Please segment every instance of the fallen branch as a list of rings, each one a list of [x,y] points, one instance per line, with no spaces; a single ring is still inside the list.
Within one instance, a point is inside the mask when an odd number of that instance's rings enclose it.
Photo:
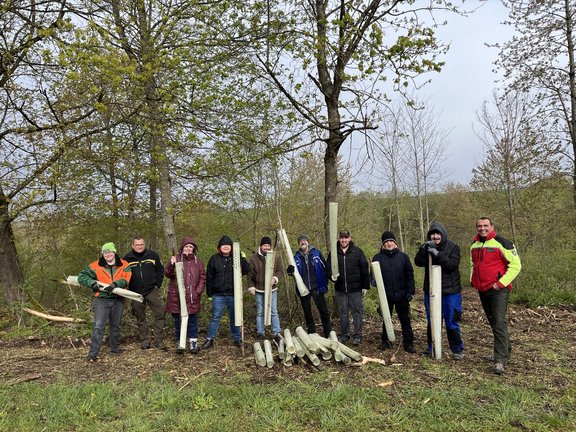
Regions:
[[[50,315],[30,309],[26,308],[23,308],[24,311],[36,316],[52,321],[59,322],[82,323],[86,321],[83,319],[68,317]]]
[[[381,359],[362,356],[362,360],[358,362],[355,362],[350,365],[355,366],[362,366],[368,363],[368,362],[372,362],[377,363],[382,365],[386,365],[386,363],[385,361]]]
[[[42,378],[40,374],[30,374],[15,379],[9,382],[8,385],[13,385],[38,379]]]

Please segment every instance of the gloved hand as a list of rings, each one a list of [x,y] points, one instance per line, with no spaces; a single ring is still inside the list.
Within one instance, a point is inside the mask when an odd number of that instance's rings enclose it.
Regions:
[[[365,297],[368,291],[368,289],[362,289],[362,296]]]
[[[100,286],[99,286],[98,282],[94,282],[91,287],[91,288],[94,292],[98,292],[100,290]]]
[[[246,255],[244,251],[241,251],[240,254],[240,258],[245,260],[246,259]]]
[[[333,275],[331,275],[330,278],[333,282],[336,282],[337,280],[339,278]]]
[[[248,293],[253,296],[255,296],[256,292],[256,288],[254,287],[249,287],[248,289]]]
[[[425,243],[428,245],[428,248],[433,248],[435,249],[437,245],[436,244],[433,240],[430,240]]]
[[[112,282],[111,284],[104,288],[104,291],[108,293],[112,293],[113,289],[117,287],[116,282]]]
[[[436,256],[440,253],[439,252],[436,248],[429,247],[427,251],[429,253],[433,256],[435,257]]]
[[[293,276],[295,269],[296,268],[292,265],[289,265],[286,270],[288,275],[291,276]]]
[[[414,297],[413,294],[408,293],[406,296],[407,301],[410,302],[412,301]]]
[[[373,278],[370,279],[370,284],[372,287],[376,287],[377,286],[376,282],[377,281]]]

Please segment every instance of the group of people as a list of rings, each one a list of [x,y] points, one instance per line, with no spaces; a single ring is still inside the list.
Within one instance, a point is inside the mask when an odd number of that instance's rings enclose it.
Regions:
[[[95,361],[101,349],[107,321],[110,325],[110,354],[120,354],[120,324],[125,299],[114,293],[114,288],[126,288],[142,295],[143,303],[132,301],[132,314],[136,317],[141,349],[152,348],[152,339],[146,319],[146,305],[150,308],[154,317],[154,346],[159,349],[167,349],[164,340],[165,312],[173,317],[176,340],[180,339],[181,311],[175,263],[182,262],[182,275],[188,319],[186,333],[191,354],[211,348],[217,335],[222,317],[227,311],[232,339],[236,346],[242,346],[241,328],[235,325],[234,304],[233,242],[226,234],[218,242],[217,251],[209,260],[207,266],[197,257],[198,247],[192,238],[184,237],[177,255],[171,256],[165,268],[156,252],[146,248],[144,239],[137,237],[133,239],[131,252],[120,258],[113,242],[102,245],[102,255],[79,273],[78,282],[94,291],[94,324],[88,360]],[[332,329],[326,296],[330,280],[334,285],[334,294],[339,317],[341,342],[360,346],[363,335],[364,295],[376,281],[364,253],[354,242],[348,229],[339,232],[336,250],[337,274],[332,272],[332,253],[325,259],[321,252],[311,244],[307,235],[300,235],[293,265],[288,266],[287,274],[292,277],[297,271],[309,293],[304,295],[297,289],[308,333],[317,333],[312,307],[312,300],[318,309],[324,336],[328,337]],[[471,285],[478,290],[481,302],[494,336],[494,372],[502,375],[511,350],[506,314],[511,283],[522,267],[514,244],[496,234],[492,221],[483,216],[476,221],[477,232],[470,250]],[[461,361],[464,349],[459,323],[462,313],[462,287],[459,268],[461,258],[460,247],[448,239],[447,231],[441,223],[432,223],[427,233],[427,239],[419,248],[414,258],[415,265],[424,268],[424,302],[427,319],[427,356],[432,354],[432,336],[430,328],[430,267],[437,264],[442,270],[442,314],[452,358]],[[396,310],[401,327],[403,349],[409,353],[416,353],[410,315],[410,304],[415,294],[414,271],[409,256],[399,249],[394,232],[387,231],[382,234],[380,250],[371,260],[379,262],[390,313]],[[259,340],[264,338],[266,256],[272,251],[272,239],[266,236],[261,239],[258,249],[248,261],[244,252],[240,252],[241,274],[247,276],[249,294],[255,297],[256,311],[256,335]],[[277,254],[273,263],[270,306],[272,335],[278,342],[281,337],[281,327],[277,304],[278,284],[283,271]],[[201,298],[204,291],[211,300],[211,317],[206,339],[201,346],[198,342],[198,314],[201,308]],[[392,347],[383,323],[380,350]],[[169,279],[167,298],[163,303],[160,289],[165,276]],[[185,347],[178,346],[177,353],[183,354]]]

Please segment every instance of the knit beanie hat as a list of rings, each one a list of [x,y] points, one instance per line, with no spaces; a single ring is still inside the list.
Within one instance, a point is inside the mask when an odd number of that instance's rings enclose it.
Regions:
[[[228,245],[232,246],[233,245],[233,241],[232,240],[229,236],[225,235],[223,236],[222,236],[218,243],[217,247],[219,248],[224,245]]]
[[[307,240],[307,241],[309,240],[307,235],[303,234],[301,234],[298,238],[297,240],[298,244],[303,240]]]
[[[394,241],[395,244],[396,242],[396,238],[393,232],[389,231],[385,231],[382,235],[381,240],[382,238],[382,243],[384,243],[387,241]]]
[[[260,246],[267,245],[265,244],[272,245],[272,241],[270,237],[266,236],[263,236],[260,242]]]
[[[108,242],[103,245],[101,249],[102,254],[104,254],[106,252],[112,252],[116,253],[117,251],[115,244],[112,242]]]

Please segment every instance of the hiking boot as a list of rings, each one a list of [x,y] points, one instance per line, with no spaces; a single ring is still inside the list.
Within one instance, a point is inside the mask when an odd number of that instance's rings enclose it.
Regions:
[[[149,342],[142,342],[140,346],[141,349],[144,350],[150,349],[151,347]]]
[[[123,349],[119,348],[115,348],[115,349],[110,351],[110,354],[113,355],[117,356],[122,354],[123,353]]]
[[[200,350],[206,350],[214,346],[214,340],[209,338],[203,343],[203,344],[200,348]]]
[[[283,339],[281,335],[279,334],[281,333],[277,333],[274,337],[274,341],[278,344],[280,344],[281,340]]]
[[[175,351],[175,353],[179,355],[183,354],[185,349],[182,347],[178,346]]]
[[[362,339],[358,337],[354,338],[353,339],[353,343],[352,341],[353,346],[360,346],[362,342]]]
[[[87,362],[92,363],[96,362],[97,358],[96,357],[88,356],[87,358]]]
[[[406,345],[408,346],[404,346],[404,351],[408,353],[412,354],[416,353],[416,351],[413,346],[414,345]]]
[[[163,351],[167,349],[167,348],[164,342],[159,342],[155,344],[155,348]]]
[[[494,368],[494,373],[498,375],[503,375],[506,373],[504,367],[505,366],[501,363],[495,363]]]
[[[460,361],[463,360],[464,355],[463,351],[459,352],[452,352],[452,359],[456,361]]]
[[[241,346],[242,348],[242,341],[238,340],[234,340],[233,343],[235,346],[240,348]]]
[[[339,337],[339,342],[345,344],[348,342],[349,338],[349,336],[345,335],[343,335]]]
[[[197,342],[195,341],[191,341],[190,344],[190,353],[193,354],[197,354],[199,350],[198,347]]]

